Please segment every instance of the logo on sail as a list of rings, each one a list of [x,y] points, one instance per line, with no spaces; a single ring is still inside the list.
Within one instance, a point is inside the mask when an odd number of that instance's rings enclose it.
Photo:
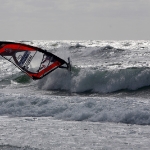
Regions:
[[[22,67],[26,61],[29,56],[31,52],[29,51],[25,51],[25,52],[20,61],[19,62],[19,66],[21,66]]]

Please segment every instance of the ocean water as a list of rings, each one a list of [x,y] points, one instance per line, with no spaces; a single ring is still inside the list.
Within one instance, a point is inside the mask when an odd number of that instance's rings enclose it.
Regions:
[[[69,150],[73,149],[100,150],[109,150],[114,149],[119,150],[134,149],[138,150],[150,148],[150,98],[150,41],[101,41],[97,40],[81,41],[41,41],[34,40],[32,41],[19,41],[19,42],[39,47],[44,49],[66,60],[70,57],[72,68],[71,72],[61,69],[57,69],[42,79],[35,82],[26,75],[18,70],[15,66],[0,56],[0,144],[0,150]]]

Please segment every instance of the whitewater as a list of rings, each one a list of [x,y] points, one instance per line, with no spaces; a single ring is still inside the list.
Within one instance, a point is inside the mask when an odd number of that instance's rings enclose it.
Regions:
[[[67,150],[75,149],[98,150],[109,150],[113,149],[119,150],[134,149],[138,150],[150,148],[149,138],[150,139],[150,66],[150,41],[136,41],[132,40],[128,41],[102,41],[98,40],[74,41],[69,40],[59,41],[31,40],[33,41],[14,41],[26,44],[39,47],[48,51],[67,61],[70,56],[72,68],[71,72],[59,68],[46,76],[43,79],[34,81],[5,59],[0,56],[0,150]]]

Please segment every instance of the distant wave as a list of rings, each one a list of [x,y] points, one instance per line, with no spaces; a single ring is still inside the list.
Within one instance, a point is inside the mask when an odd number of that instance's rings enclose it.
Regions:
[[[70,46],[69,45],[69,49],[74,49],[81,48],[85,48],[87,47],[78,43],[77,44]]]
[[[32,148],[29,146],[22,147],[10,145],[8,144],[6,145],[0,145],[0,150],[40,150],[36,148]]]

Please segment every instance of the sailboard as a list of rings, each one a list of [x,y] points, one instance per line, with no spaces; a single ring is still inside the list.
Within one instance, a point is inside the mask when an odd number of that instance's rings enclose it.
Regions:
[[[49,52],[40,48],[33,46],[21,43],[11,42],[4,41],[0,41],[0,55],[4,58],[12,63],[17,67],[23,72],[25,73],[34,80],[40,79],[42,78],[51,72],[58,68],[63,68],[71,71],[70,60],[68,57],[68,62]]]

